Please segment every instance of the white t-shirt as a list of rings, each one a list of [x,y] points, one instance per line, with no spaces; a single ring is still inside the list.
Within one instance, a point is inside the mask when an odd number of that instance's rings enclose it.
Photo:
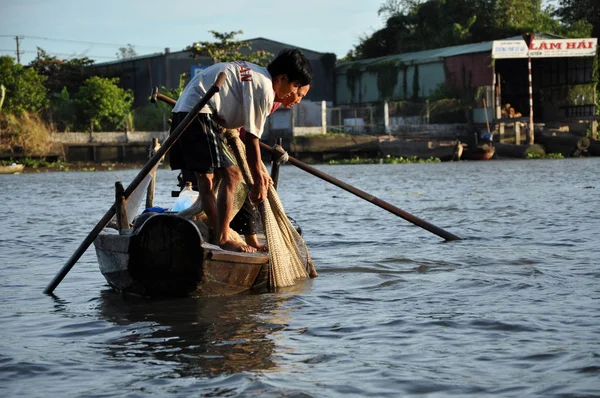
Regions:
[[[215,111],[219,118],[219,124],[226,128],[235,129],[243,127],[246,131],[259,138],[262,134],[267,115],[271,112],[275,97],[271,77],[266,68],[248,62],[241,61],[215,64],[203,70],[188,83],[173,109],[173,112],[187,112],[191,111],[208,89],[214,84],[219,73],[223,71],[226,75],[225,82],[204,108],[199,112],[204,113],[211,113]]]

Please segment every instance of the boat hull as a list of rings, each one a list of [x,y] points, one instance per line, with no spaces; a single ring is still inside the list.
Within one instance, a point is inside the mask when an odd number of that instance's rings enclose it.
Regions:
[[[112,230],[104,230],[94,242],[100,270],[111,287],[118,291],[152,297],[166,297],[226,295],[265,290],[268,288],[268,271],[269,257],[262,253],[236,253],[223,250],[215,246],[203,243],[199,229],[193,222],[171,214],[158,214],[150,217],[137,228],[121,235]]]
[[[495,153],[495,147],[488,144],[484,144],[471,149],[465,149],[460,159],[467,160],[488,160],[492,159]]]

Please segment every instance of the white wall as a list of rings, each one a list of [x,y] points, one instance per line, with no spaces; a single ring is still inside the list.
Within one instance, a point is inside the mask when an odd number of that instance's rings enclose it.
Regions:
[[[53,133],[51,137],[53,142],[65,144],[103,143],[139,143],[152,142],[152,138],[157,138],[162,142],[168,136],[168,132],[96,132],[92,133],[86,132],[69,132],[65,133]]]

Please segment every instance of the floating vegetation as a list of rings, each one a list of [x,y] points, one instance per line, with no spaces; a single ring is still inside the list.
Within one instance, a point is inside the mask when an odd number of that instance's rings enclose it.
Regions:
[[[526,154],[525,158],[528,159],[564,159],[564,156],[560,153],[553,153],[543,154],[532,152]]]
[[[395,157],[388,155],[381,158],[365,158],[355,157],[348,159],[334,160],[330,160],[327,164],[334,165],[359,164],[389,164],[412,163],[439,163],[441,159],[434,157],[424,158],[420,158],[415,156],[407,157]]]
[[[44,158],[35,159],[27,157],[19,161],[27,167],[34,168],[48,168],[61,169],[66,167],[65,163],[61,161],[51,161],[53,162],[48,161]]]

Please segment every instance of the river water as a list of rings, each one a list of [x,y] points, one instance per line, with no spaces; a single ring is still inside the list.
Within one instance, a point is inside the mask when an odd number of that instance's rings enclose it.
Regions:
[[[600,158],[581,159],[466,162],[427,164],[323,166],[317,168],[465,239],[449,242],[359,198],[289,165],[282,167],[279,188],[285,210],[301,227],[320,277],[280,293],[234,297],[158,300],[124,297],[110,289],[99,272],[93,248],[88,250],[56,289],[54,297],[41,293],[113,202],[115,180],[128,184],[139,170],[97,172],[33,173],[0,176],[0,393],[4,397],[188,397],[192,396],[331,397],[526,397],[600,397],[600,259],[598,203],[600,199]],[[159,169],[156,205],[167,207],[173,202],[169,191],[175,187],[175,172]]]

